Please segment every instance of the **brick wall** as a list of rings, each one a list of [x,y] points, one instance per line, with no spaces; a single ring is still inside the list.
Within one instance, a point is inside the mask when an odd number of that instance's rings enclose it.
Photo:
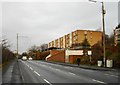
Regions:
[[[38,60],[40,57],[40,52],[36,52],[36,56]]]
[[[69,58],[69,63],[74,64],[78,63],[77,62],[77,58],[83,59],[81,58],[84,56],[76,55],[70,55]]]
[[[63,51],[59,50],[50,50],[50,54],[53,55],[57,54]]]
[[[52,50],[50,51],[51,57],[50,57],[46,60],[50,61],[63,62],[65,62],[65,51],[64,50],[60,51],[56,50]]]

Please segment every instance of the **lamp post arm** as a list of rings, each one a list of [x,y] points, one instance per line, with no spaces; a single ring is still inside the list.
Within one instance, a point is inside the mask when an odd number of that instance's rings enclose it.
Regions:
[[[88,1],[96,3],[98,1],[90,0]]]
[[[104,64],[104,68],[105,66],[106,60],[105,49],[106,45],[105,47],[105,28],[104,15],[105,15],[104,4],[105,3],[101,2],[102,4],[102,18],[103,30],[103,52],[104,60],[103,58]]]

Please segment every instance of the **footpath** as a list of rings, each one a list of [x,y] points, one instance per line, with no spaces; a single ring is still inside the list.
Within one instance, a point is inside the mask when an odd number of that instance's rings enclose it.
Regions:
[[[22,79],[21,81],[21,77],[18,63],[16,59],[14,61],[13,59],[10,63],[9,61],[9,65],[8,63],[2,70],[2,83],[3,85],[6,84],[8,85],[12,83],[21,83]]]
[[[57,64],[67,66],[76,67],[81,68],[94,70],[105,71],[109,71],[120,72],[120,68],[115,68],[101,67],[96,66],[88,65],[90,66],[86,65],[82,65],[80,64],[79,66],[76,64],[65,63],[59,62],[47,61],[43,61],[45,62]]]

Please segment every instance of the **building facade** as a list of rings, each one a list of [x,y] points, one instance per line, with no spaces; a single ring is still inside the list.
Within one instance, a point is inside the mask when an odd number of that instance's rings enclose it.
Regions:
[[[115,28],[114,33],[114,39],[115,47],[119,42],[120,44],[120,25],[117,25],[119,26]]]
[[[102,32],[98,31],[86,30],[78,30],[74,31],[68,34],[63,36],[64,37],[61,37],[53,41],[49,42],[48,46],[49,48],[52,47],[62,48],[65,49],[73,47],[71,46],[75,44],[80,44],[84,41],[85,37],[88,41],[90,45],[91,46],[92,46],[97,43],[97,42],[102,41]],[[54,41],[55,45],[53,43]]]

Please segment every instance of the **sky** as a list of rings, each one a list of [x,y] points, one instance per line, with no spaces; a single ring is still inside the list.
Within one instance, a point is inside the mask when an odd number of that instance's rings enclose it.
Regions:
[[[120,2],[119,0],[118,7],[118,22],[120,25]]]
[[[42,1],[41,2],[35,1],[30,2],[26,1],[18,2],[13,1],[11,2],[6,1],[1,3],[0,4],[0,14],[1,20],[0,18],[0,23],[3,23],[0,26],[2,28],[0,32],[0,37],[2,36],[3,39],[7,38],[10,45],[11,45],[10,49],[13,51],[16,50],[16,42],[17,32],[19,36],[18,38],[19,44],[19,52],[21,53],[27,50],[31,47],[29,46],[35,45],[39,46],[42,44],[47,44],[51,41],[61,37],[64,35],[76,30],[94,30],[98,29],[102,27],[102,21],[101,8],[101,4],[99,3],[94,3],[86,1],[82,2],[77,1],[73,2],[65,1],[60,2],[52,1],[53,2],[45,1],[46,2]],[[106,34],[110,35],[113,31],[113,30],[118,24],[118,4],[117,0],[113,1],[104,3],[106,12],[105,17],[105,30]]]

